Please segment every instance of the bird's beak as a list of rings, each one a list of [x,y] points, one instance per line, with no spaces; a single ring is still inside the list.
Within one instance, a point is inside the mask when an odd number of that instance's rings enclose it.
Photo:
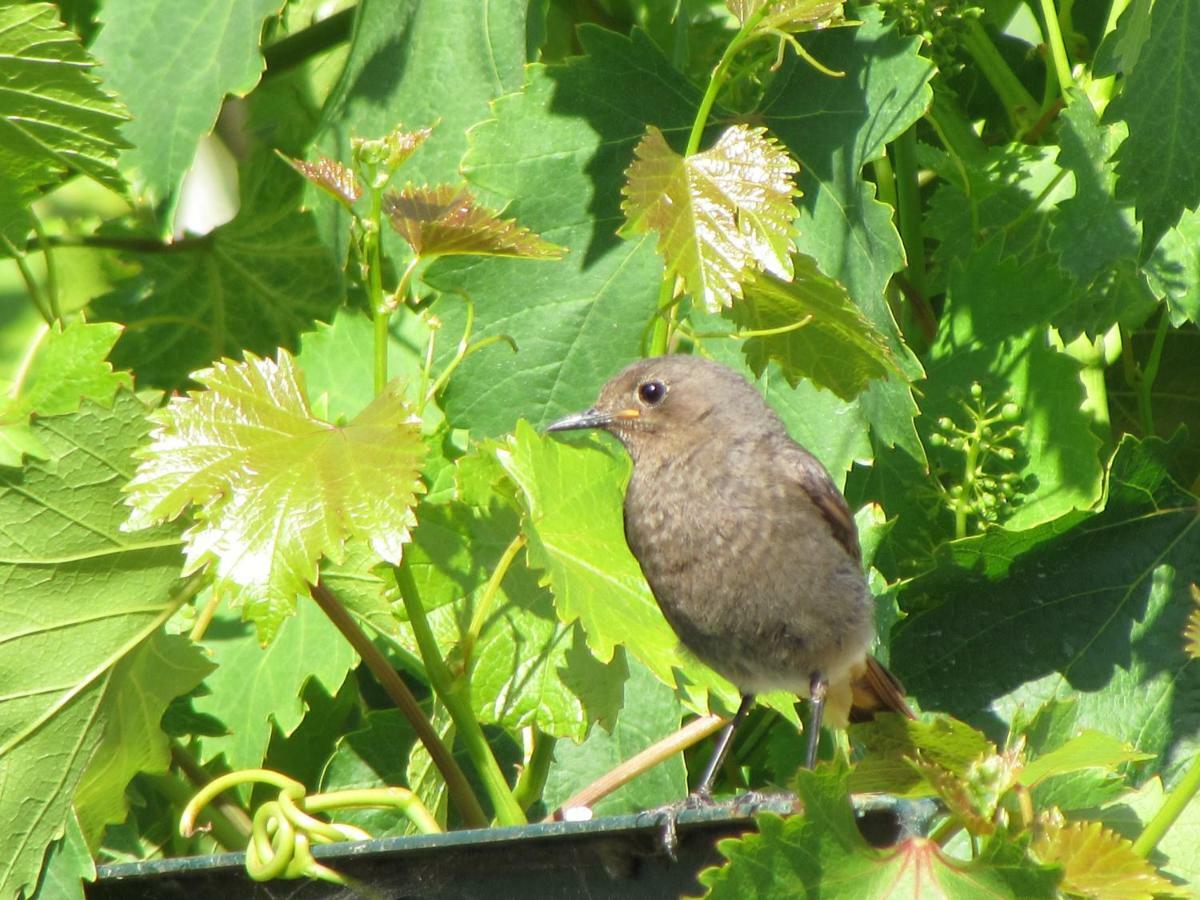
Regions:
[[[605,428],[613,423],[614,417],[611,413],[592,408],[584,411],[570,414],[550,424],[545,430],[549,432],[586,429]]]

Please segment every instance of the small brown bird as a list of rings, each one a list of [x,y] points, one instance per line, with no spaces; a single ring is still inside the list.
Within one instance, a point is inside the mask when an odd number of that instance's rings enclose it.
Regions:
[[[624,501],[625,536],[663,613],[686,649],[735,684],[743,694],[739,709],[721,735],[695,793],[706,797],[736,728],[760,692],[783,689],[812,700],[807,751],[808,767],[814,766],[821,718],[838,727],[886,709],[912,717],[899,681],[866,651],[874,635],[874,604],[863,574],[856,526],[845,501],[821,463],[788,435],[782,422],[748,381],[725,366],[697,357],[678,355],[640,360],[605,383],[593,408],[557,420],[547,430],[602,429],[618,437],[635,463]]]

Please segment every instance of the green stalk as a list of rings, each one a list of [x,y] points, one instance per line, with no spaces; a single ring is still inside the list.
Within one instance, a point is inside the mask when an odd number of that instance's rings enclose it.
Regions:
[[[380,651],[359,627],[347,610],[324,584],[319,583],[310,589],[310,594],[325,614],[351,645],[414,729],[446,783],[451,800],[469,827],[486,827],[488,820],[464,773],[411,692]]]
[[[248,828],[244,833],[216,804],[208,807],[200,814],[199,819],[205,831],[226,851],[235,852],[242,850],[246,845],[249,835]],[[193,787],[179,777],[168,774],[154,774],[142,772],[140,776],[174,807],[184,808],[194,793]]]
[[[1053,71],[1057,79],[1059,95],[1066,101],[1068,89],[1075,86],[1066,52],[1066,50],[1053,0],[1039,0],[1044,20],[1046,42],[1050,49],[1053,62]]]
[[[382,211],[382,188],[371,187],[371,208],[365,230],[368,273],[368,298],[373,317],[374,329],[374,394],[381,394],[388,381],[387,337],[390,311],[383,302],[382,275],[382,242],[381,233]]]
[[[1035,123],[1034,117],[1039,106],[1009,67],[991,40],[982,24],[972,16],[964,19],[965,28],[963,38],[964,45],[1002,101],[1018,134],[1022,134]]]
[[[33,226],[46,265],[46,295],[49,311],[55,321],[63,323],[63,315],[59,300],[57,269],[55,254],[39,219],[34,215]]]
[[[926,296],[926,286],[925,272],[926,266],[919,181],[919,172],[916,157],[916,137],[914,128],[909,128],[893,144],[895,160],[895,182],[900,233],[907,257],[907,274],[909,283],[922,298]]]
[[[987,149],[952,95],[934,84],[931,106],[926,114],[943,144],[960,167],[965,163],[981,163],[986,159]],[[964,170],[963,175],[965,184],[966,175]]]
[[[961,539],[967,536],[967,519],[970,508],[970,501],[975,483],[975,474],[979,459],[980,442],[982,437],[982,424],[977,423],[974,433],[967,438],[963,477],[960,493],[955,504],[955,539]]]
[[[765,4],[759,11],[750,16],[730,41],[713,71],[696,113],[684,153],[685,158],[698,152],[703,131],[735,57],[750,39],[757,25],[769,7]],[[657,300],[657,310],[649,350],[650,357],[666,354],[670,341],[671,331],[670,320],[667,314],[673,300],[675,274],[666,270]]]
[[[1150,854],[1200,790],[1200,754],[1194,758],[1188,771],[1178,785],[1168,794],[1160,808],[1133,844],[1133,852],[1144,858]]]
[[[526,810],[542,796],[550,767],[554,759],[554,750],[557,742],[555,738],[533,728],[531,737],[532,745],[528,758],[513,791],[514,797],[521,808]]]
[[[1170,324],[1168,312],[1164,309],[1160,317],[1151,349],[1145,365],[1138,376],[1136,385],[1138,410],[1144,435],[1152,435],[1156,433],[1152,407],[1152,392],[1160,365],[1166,336]]]
[[[26,262],[25,254],[19,250],[8,238],[0,233],[0,241],[16,264],[31,300],[40,315],[47,324],[52,324],[55,320],[52,311],[46,301],[36,278]]]
[[[411,626],[434,691],[445,705],[457,729],[459,738],[493,804],[497,822],[504,826],[525,824],[527,820],[496,760],[469,702],[469,682],[464,679],[455,679],[442,658],[415,583],[406,563],[402,563],[393,570]]]
[[[525,536],[519,532],[504,551],[487,583],[484,588],[460,646],[465,671],[470,672],[475,645],[490,614],[501,584],[518,552],[525,544]]]
[[[1088,92],[1096,109],[1098,115],[1102,113],[1111,98],[1115,83],[1115,76],[1109,76],[1093,82]],[[1112,0],[1108,16],[1105,25],[1104,34],[1105,38],[1116,29],[1118,19],[1127,7],[1130,0]]]

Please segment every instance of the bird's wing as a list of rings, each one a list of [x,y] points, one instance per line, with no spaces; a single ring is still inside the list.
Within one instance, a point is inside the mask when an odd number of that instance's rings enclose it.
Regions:
[[[810,498],[828,524],[835,539],[839,542],[854,561],[861,564],[862,555],[855,522],[845,499],[819,461],[797,445],[792,443],[785,471]]]

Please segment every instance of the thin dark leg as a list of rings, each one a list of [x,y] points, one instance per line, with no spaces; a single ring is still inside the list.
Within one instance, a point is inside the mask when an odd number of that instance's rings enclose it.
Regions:
[[[701,779],[694,793],[701,796],[706,796],[710,794],[711,785],[730,748],[735,730],[745,718],[753,704],[754,696],[746,693],[742,698],[738,709],[734,716],[726,725],[720,734],[711,756]]]
[[[811,712],[807,745],[807,769],[813,769],[816,762],[820,731],[823,715],[823,711],[828,684],[827,680],[819,673],[815,673],[811,676],[810,685],[810,700]]]

